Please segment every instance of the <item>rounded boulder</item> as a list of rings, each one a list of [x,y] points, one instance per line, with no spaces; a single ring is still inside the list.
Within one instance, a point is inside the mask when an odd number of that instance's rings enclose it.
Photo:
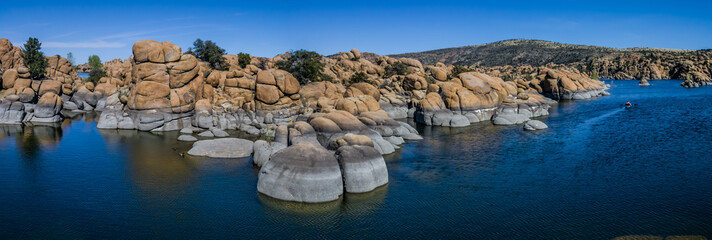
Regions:
[[[388,171],[384,160],[380,153],[375,148],[368,146],[355,145],[351,146],[344,146],[339,148],[336,153],[342,171],[345,191],[351,193],[362,193],[371,191],[378,187],[388,183]]]
[[[327,202],[337,200],[343,194],[344,186],[342,180],[342,176],[338,162],[333,154],[319,144],[308,142],[302,142],[281,150],[272,155],[269,160],[260,170],[257,186],[258,192],[277,199],[288,201],[312,203]]]

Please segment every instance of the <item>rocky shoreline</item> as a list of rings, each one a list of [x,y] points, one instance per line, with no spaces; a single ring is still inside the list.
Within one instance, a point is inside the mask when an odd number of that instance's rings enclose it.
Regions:
[[[5,39],[0,39],[0,63],[2,74],[2,90],[0,94],[0,124],[21,124],[25,122],[60,122],[64,113],[100,112],[97,128],[160,132],[181,131],[180,141],[195,141],[193,147],[187,154],[217,158],[231,158],[252,157],[255,166],[261,168],[257,188],[260,193],[282,200],[313,203],[337,200],[344,193],[359,193],[371,191],[388,183],[388,171],[382,156],[394,152],[406,141],[415,141],[423,139],[413,127],[396,119],[412,118],[419,123],[432,126],[463,127],[476,122],[491,121],[496,125],[522,125],[525,130],[544,130],[547,125],[530,119],[547,115],[551,104],[567,99],[579,100],[607,95],[607,86],[601,81],[578,72],[543,67],[529,80],[506,81],[494,74],[473,71],[455,72],[454,67],[441,64],[424,66],[416,59],[373,56],[365,57],[356,49],[321,59],[325,66],[321,71],[333,81],[302,83],[289,72],[276,67],[278,62],[290,57],[290,52],[270,58],[253,58],[250,63],[241,65],[236,55],[223,55],[229,64],[228,70],[216,70],[172,43],[145,40],[134,43],[131,58],[106,62],[103,70],[108,74],[96,84],[82,81],[66,59],[59,57],[49,57],[48,77],[43,80],[31,80],[19,54],[22,50],[13,46]],[[254,142],[230,137],[224,130],[240,130],[253,135],[261,135],[272,141],[259,140]],[[387,74],[386,70],[397,65],[406,66],[403,74]],[[352,82],[355,74],[363,74],[368,81]],[[195,135],[214,139],[196,141]]]

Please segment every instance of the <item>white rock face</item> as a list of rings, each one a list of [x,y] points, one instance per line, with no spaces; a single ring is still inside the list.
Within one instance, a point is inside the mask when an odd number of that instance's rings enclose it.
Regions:
[[[215,137],[227,137],[230,135],[227,132],[220,129],[217,129],[215,128],[210,130]]]
[[[388,183],[388,171],[384,160],[380,153],[373,147],[358,145],[352,146],[344,146],[339,148],[336,153],[342,171],[345,191],[351,193],[360,193],[372,191],[377,187],[384,185]]]
[[[449,125],[452,127],[460,127],[469,126],[470,124],[470,120],[466,117],[462,115],[453,115],[453,116]]]
[[[198,156],[205,156],[215,158],[238,158],[249,157],[253,151],[253,142],[248,140],[236,138],[219,138],[221,139],[204,140],[198,141],[194,143],[192,148],[188,152],[189,155]]]
[[[198,136],[203,137],[214,137],[214,135],[212,131],[208,130],[207,130],[199,134],[198,135]]]
[[[260,170],[257,187],[258,192],[277,199],[289,201],[312,203],[327,202],[337,200],[343,193],[344,189],[340,167],[333,153],[329,151],[320,145],[312,142],[301,142],[276,152],[264,166]]]
[[[269,162],[270,157],[278,151],[286,148],[286,145],[279,142],[275,142],[269,143],[263,140],[257,140],[254,144],[253,164],[261,168],[268,160]]]

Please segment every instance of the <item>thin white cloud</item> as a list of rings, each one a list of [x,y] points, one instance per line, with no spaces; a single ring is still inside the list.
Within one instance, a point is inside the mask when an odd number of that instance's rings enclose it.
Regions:
[[[116,34],[95,38],[99,41],[104,40],[117,39],[121,39],[137,37],[156,32],[159,32],[157,31],[140,31],[136,32],[127,32]]]
[[[42,44],[42,47],[51,48],[120,48],[126,46],[126,44],[117,42],[92,41],[94,42],[46,42]]]
[[[74,32],[70,32],[66,33],[53,36],[49,37],[49,39],[54,39],[66,37],[73,35],[77,33],[79,33],[79,31],[72,31]]]

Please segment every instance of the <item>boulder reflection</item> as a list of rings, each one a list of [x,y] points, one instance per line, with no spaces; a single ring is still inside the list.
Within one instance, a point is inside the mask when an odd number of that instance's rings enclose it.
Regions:
[[[333,223],[338,222],[337,219],[343,217],[363,217],[377,212],[380,208],[385,200],[388,190],[388,183],[367,193],[346,193],[340,198],[334,201],[323,203],[301,203],[285,201],[277,199],[258,193],[258,198],[264,207],[264,211],[267,217],[282,221],[286,219],[296,224],[321,228],[336,228]]]
[[[152,133],[129,130],[99,130],[106,143],[108,148],[127,154],[125,158],[128,172],[127,176],[134,185],[139,188],[139,192],[152,199],[164,199],[180,196],[193,179],[199,163],[196,158],[179,155],[186,152],[190,145],[176,141],[175,133],[163,133],[164,137]]]
[[[32,160],[36,159],[43,149],[53,148],[56,147],[61,140],[62,136],[62,130],[59,123],[53,124],[45,123],[47,124],[31,124],[14,125],[0,125],[0,138],[15,138],[16,143],[20,154],[25,160]]]

